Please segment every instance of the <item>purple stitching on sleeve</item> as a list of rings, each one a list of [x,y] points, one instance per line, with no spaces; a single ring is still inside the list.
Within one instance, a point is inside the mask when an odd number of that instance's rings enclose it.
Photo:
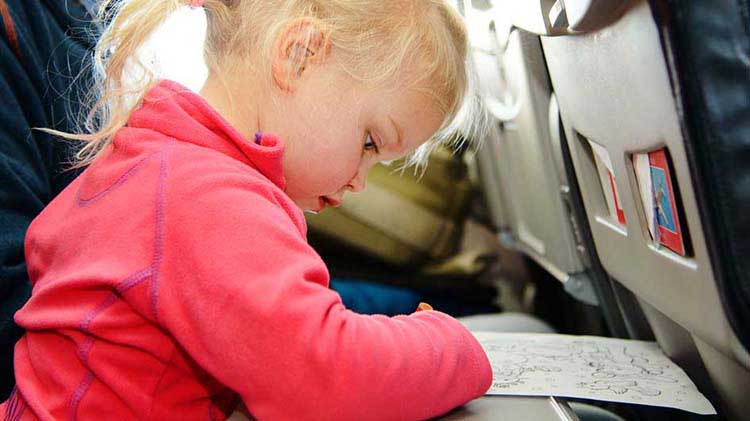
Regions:
[[[85,365],[88,370],[88,356],[94,343],[94,339],[93,336],[86,336],[79,346],[77,353],[79,359],[83,365]]]
[[[4,419],[6,421],[16,421],[20,419],[25,410],[27,406],[20,392],[17,388],[17,386],[15,386],[7,400],[8,406],[6,407],[6,411]]]
[[[148,278],[152,272],[152,267],[139,271],[129,276],[117,285],[116,290],[112,292],[93,309],[89,311],[79,324],[79,328],[83,333],[87,335],[80,345],[77,354],[83,365],[88,369],[88,357],[95,340],[91,333],[90,328],[91,324],[96,317],[117,301],[118,295],[123,293]],[[87,374],[82,381],[76,388],[70,400],[70,411],[71,419],[75,419],[78,405],[93,381],[93,373],[87,370]]]
[[[140,161],[130,169],[123,174],[111,185],[105,189],[89,198],[84,198],[83,199],[80,186],[76,194],[76,201],[79,206],[84,207],[89,205],[97,201],[113,190],[125,183],[130,177],[134,175],[149,161],[159,153],[154,153]]]
[[[117,301],[119,295],[127,291],[147,279],[151,278],[149,295],[155,320],[158,324],[158,314],[156,310],[158,302],[158,283],[159,269],[163,255],[164,208],[165,198],[165,189],[167,173],[167,155],[175,140],[171,138],[168,147],[145,158],[117,179],[114,183],[104,190],[89,198],[82,198],[80,188],[76,198],[79,206],[86,206],[101,198],[125,182],[149,161],[158,156],[160,160],[159,178],[157,187],[154,256],[150,266],[132,274],[117,285],[115,291],[113,291],[93,309],[87,313],[79,325],[80,330],[88,335],[81,344],[78,351],[78,355],[84,365],[88,365],[88,357],[94,342],[94,338],[91,334],[90,329],[91,324],[96,317]],[[76,420],[78,407],[83,397],[90,387],[94,379],[94,374],[89,370],[71,395],[69,410],[70,419]]]
[[[89,329],[90,325],[94,318],[107,308],[116,302],[117,296],[113,293],[109,293],[105,299],[100,302],[94,309],[90,310],[84,318],[79,325],[79,329],[85,333],[89,333]]]
[[[88,371],[84,377],[81,382],[72,395],[71,400],[69,411],[69,419],[73,420],[77,420],[77,411],[83,396],[88,390],[93,382],[94,376],[92,372]]]
[[[117,286],[116,290],[118,294],[123,294],[131,288],[139,284],[148,277],[152,275],[153,271],[153,267],[148,267],[130,276],[124,280]]]
[[[18,405],[16,409],[16,416],[14,420],[15,421],[16,421],[20,420],[27,407],[25,400],[19,390],[16,394],[16,400],[17,398]]]
[[[151,267],[137,272],[129,276],[117,285],[116,292],[111,293],[96,307],[87,313],[79,325],[79,329],[85,333],[90,333],[89,331],[90,325],[94,318],[117,301],[117,294],[123,293],[134,286],[138,284],[150,276],[152,271]]]
[[[160,267],[163,256],[163,244],[165,212],[164,213],[165,197],[165,192],[167,173],[167,162],[168,154],[171,150],[173,143],[170,142],[169,147],[162,152],[160,159],[160,167],[159,180],[157,189],[156,208],[156,227],[154,249],[154,258],[152,266],[152,272],[153,274],[150,286],[150,297],[154,319],[158,324],[158,313],[157,309],[158,303],[158,291],[160,276]]]
[[[14,386],[8,398],[8,405],[6,408],[6,415],[4,419],[4,420],[8,420],[9,416],[12,416],[12,412],[14,411],[16,405],[15,396],[17,388],[17,386]]]
[[[6,408],[6,411],[4,419],[6,421],[16,418],[15,413],[18,405],[18,401],[16,400],[16,396],[17,386],[12,389],[12,390],[10,395],[7,400],[8,404]]]

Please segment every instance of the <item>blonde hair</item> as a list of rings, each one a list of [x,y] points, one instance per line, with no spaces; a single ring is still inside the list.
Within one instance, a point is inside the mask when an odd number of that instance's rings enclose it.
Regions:
[[[351,75],[364,83],[375,85],[396,79],[431,96],[446,117],[441,129],[406,161],[410,164],[421,164],[434,145],[458,140],[456,119],[467,97],[468,81],[466,65],[467,53],[466,29],[459,14],[443,0],[204,0],[208,24],[204,56],[211,74],[221,74],[221,69],[230,62],[252,64],[271,78],[271,53],[277,38],[288,24],[299,18],[314,18],[323,28],[340,64]],[[84,134],[68,134],[47,130],[62,136],[88,142],[77,154],[77,167],[88,165],[95,160],[111,141],[116,132],[126,124],[129,117],[155,81],[155,76],[136,54],[140,48],[172,12],[190,4],[191,0],[102,0],[98,17],[107,24],[94,52],[95,88],[96,98],[83,126]],[[404,80],[404,67],[413,64],[408,80]],[[134,78],[132,71],[134,66],[143,70]]]

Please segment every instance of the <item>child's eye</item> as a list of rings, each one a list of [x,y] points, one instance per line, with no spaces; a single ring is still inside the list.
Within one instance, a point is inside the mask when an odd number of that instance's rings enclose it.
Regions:
[[[365,139],[364,149],[367,150],[375,150],[376,153],[379,153],[379,149],[377,145],[373,139],[370,133],[367,133],[367,135]]]

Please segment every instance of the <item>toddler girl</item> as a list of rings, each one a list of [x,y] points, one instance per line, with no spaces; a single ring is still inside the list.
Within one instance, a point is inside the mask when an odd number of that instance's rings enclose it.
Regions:
[[[14,317],[27,332],[15,348],[16,389],[0,411],[11,419],[224,419],[241,401],[257,419],[422,419],[436,416],[483,394],[492,382],[489,362],[475,338],[453,318],[432,309],[395,317],[358,315],[344,308],[338,295],[328,288],[329,275],[323,262],[307,243],[303,211],[339,205],[345,192],[364,190],[366,172],[377,162],[409,155],[413,161],[446,135],[464,98],[466,41],[461,19],[443,0],[169,0],[103,1],[103,18],[108,24],[94,55],[102,86],[89,134],[66,136],[88,141],[78,160],[88,168],[35,219],[26,235],[26,255],[33,291],[31,299]],[[140,46],[169,14],[186,5],[205,8],[209,22],[205,55],[210,75],[199,95],[170,80],[138,82],[130,71]]]

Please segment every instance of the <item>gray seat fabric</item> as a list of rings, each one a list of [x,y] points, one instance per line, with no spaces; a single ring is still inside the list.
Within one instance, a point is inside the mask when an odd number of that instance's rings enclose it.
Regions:
[[[475,331],[504,332],[509,333],[555,333],[554,329],[544,321],[528,314],[522,313],[497,313],[493,314],[483,314],[464,317],[457,319],[462,323],[470,330]]]

